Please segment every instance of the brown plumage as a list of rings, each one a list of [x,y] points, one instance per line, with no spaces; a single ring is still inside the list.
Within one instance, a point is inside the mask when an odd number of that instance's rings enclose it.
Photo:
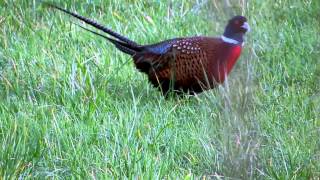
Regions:
[[[114,44],[121,51],[132,56],[136,68],[142,72],[148,75],[149,80],[154,86],[159,88],[165,96],[171,90],[177,93],[185,92],[191,94],[198,93],[213,88],[219,83],[223,83],[226,77],[230,72],[241,53],[244,35],[249,28],[246,18],[242,16],[236,16],[229,21],[224,33],[221,37],[217,38],[200,36],[196,37],[177,38],[150,45],[140,45],[117,33],[91,20],[51,4],[50,6],[69,14],[112,36],[113,38],[98,33],[81,26],[82,28],[95,34],[105,38]]]

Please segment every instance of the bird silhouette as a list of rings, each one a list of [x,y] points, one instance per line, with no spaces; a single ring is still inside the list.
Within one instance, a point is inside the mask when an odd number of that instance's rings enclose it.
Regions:
[[[109,35],[104,35],[81,26],[83,29],[102,37],[114,44],[116,48],[132,57],[135,65],[138,70],[147,75],[150,83],[161,91],[165,97],[169,92],[173,92],[177,94],[187,93],[193,95],[211,89],[224,82],[227,76],[240,56],[244,42],[244,36],[246,32],[250,30],[247,20],[244,16],[235,16],[229,20],[225,28],[223,35],[219,37],[210,37],[202,36],[175,38],[163,41],[158,43],[147,45],[141,45],[100,24],[95,21],[82,16],[75,13],[52,4],[47,4],[51,7],[57,9],[74,17]]]

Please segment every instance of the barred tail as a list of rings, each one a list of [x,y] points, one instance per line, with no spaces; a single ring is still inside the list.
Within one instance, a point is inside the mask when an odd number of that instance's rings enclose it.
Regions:
[[[86,28],[82,26],[77,24],[77,25],[86,30],[94,34],[104,38],[111,42],[112,43],[120,50],[125,53],[134,56],[137,52],[141,52],[143,50],[143,46],[141,46],[127,38],[103,26],[99,24],[93,20],[86,18],[82,16],[69,11],[52,4],[46,3],[47,6],[57,9],[66,13],[78,19],[83,21],[88,24],[110,35],[116,39],[114,39],[106,36]]]
[[[126,44],[135,45],[139,45],[136,42],[132,41],[129,39],[119,34],[104,26],[100,24],[93,20],[89,19],[77,14],[65,9],[64,9],[52,4],[46,3],[48,6],[59,10],[64,12],[92,26],[110,35],[121,41],[128,43]]]

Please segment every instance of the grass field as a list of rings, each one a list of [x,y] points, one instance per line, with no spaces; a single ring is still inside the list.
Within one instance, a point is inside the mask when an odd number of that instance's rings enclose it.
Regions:
[[[44,7],[40,1],[0,0],[0,179],[15,178],[24,179],[43,178],[66,179],[72,178],[95,179],[198,179],[319,179],[320,173],[320,0],[249,0],[195,0],[191,1],[123,0],[57,1],[56,4],[98,21],[140,43],[146,44],[174,37],[201,35],[217,36],[222,33],[227,20],[234,15],[242,14],[248,17],[252,30],[247,36],[247,41],[240,60],[224,85],[195,97],[164,99],[158,91],[148,84],[146,77],[136,71],[130,57],[121,53],[103,39],[90,34],[74,24],[79,22],[60,12]]]

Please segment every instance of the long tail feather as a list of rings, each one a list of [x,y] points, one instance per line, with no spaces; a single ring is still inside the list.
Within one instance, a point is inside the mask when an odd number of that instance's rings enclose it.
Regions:
[[[88,24],[89,24],[94,27],[116,38],[117,39],[133,46],[139,46],[136,42],[132,41],[129,39],[123,36],[100,24],[93,20],[89,19],[77,14],[67,10],[59,7],[55,5],[48,3],[45,4],[48,5],[48,6],[59,10],[68,14],[78,19],[83,21]]]
[[[84,27],[78,24],[75,25],[77,25],[83,29],[106,39],[115,45],[118,49],[127,54],[132,55],[136,54],[141,49],[137,49],[123,42],[113,39],[101,34]]]

